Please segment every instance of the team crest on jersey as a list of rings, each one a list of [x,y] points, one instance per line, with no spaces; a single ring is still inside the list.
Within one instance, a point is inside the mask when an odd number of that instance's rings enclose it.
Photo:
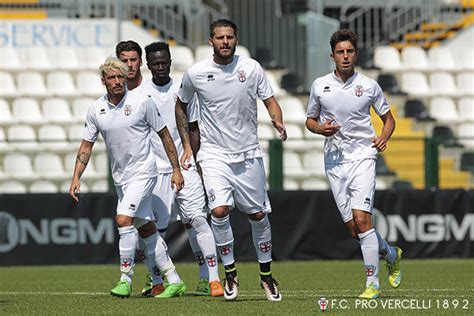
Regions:
[[[355,95],[358,97],[362,96],[364,91],[363,87],[360,85],[356,85],[355,88]]]
[[[246,81],[246,75],[245,71],[241,70],[239,71],[238,72],[238,77],[239,81],[243,83],[244,82]]]
[[[132,109],[131,105],[125,105],[124,109],[124,113],[127,117],[128,116],[131,114],[132,110]]]

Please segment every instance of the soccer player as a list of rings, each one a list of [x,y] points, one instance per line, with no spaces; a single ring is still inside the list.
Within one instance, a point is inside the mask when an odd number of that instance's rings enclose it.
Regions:
[[[265,173],[263,163],[263,152],[258,142],[257,125],[257,96],[262,99],[282,140],[287,138],[280,107],[274,98],[272,89],[260,64],[254,60],[235,55],[237,42],[237,26],[231,21],[222,19],[211,23],[209,43],[213,48],[213,57],[193,65],[184,74],[176,105],[176,119],[184,150],[181,160],[182,165],[193,156],[193,148],[197,153],[197,160],[201,168],[209,206],[211,210],[211,225],[221,259],[225,268],[224,297],[228,300],[235,300],[238,294],[238,280],[233,251],[233,234],[229,219],[229,212],[234,203],[239,210],[247,215],[251,224],[253,241],[260,267],[261,284],[269,301],[280,301],[282,298],[271,272],[272,251],[271,228],[267,213],[271,211],[267,198],[265,186]],[[186,112],[195,93],[197,94],[201,122],[200,131],[189,130]]]
[[[334,32],[330,38],[331,56],[335,64],[335,71],[316,79],[312,85],[307,107],[306,127],[312,132],[326,136],[324,160],[326,173],[331,189],[342,219],[354,238],[359,239],[367,277],[366,289],[358,298],[367,299],[379,298],[379,255],[385,259],[391,286],[396,288],[400,285],[402,278],[400,263],[402,252],[400,248],[389,246],[372,225],[371,213],[373,208],[376,176],[375,171],[377,152],[383,152],[395,128],[395,121],[379,85],[373,80],[353,70],[357,55],[357,37],[352,31],[345,29]],[[370,110],[371,106],[383,122],[382,134],[377,136],[371,124]]]
[[[182,170],[186,185],[177,195],[169,186],[172,169],[170,164],[162,149],[163,145],[159,138],[152,136],[152,142],[157,159],[158,171],[158,183],[153,192],[152,206],[154,210],[158,211],[158,219],[157,227],[166,229],[170,220],[171,211],[180,215],[182,222],[187,228],[188,232],[196,232],[196,238],[189,238],[191,245],[197,237],[197,251],[193,251],[198,262],[204,260],[203,268],[208,269],[207,276],[201,277],[196,293],[210,295],[214,297],[225,295],[219,279],[216,248],[213,234],[207,220],[207,215],[204,188],[193,157],[190,157],[187,170]],[[182,81],[170,77],[171,55],[168,44],[163,42],[155,42],[145,47],[147,65],[152,74],[152,80],[145,80],[138,89],[146,95],[150,95],[157,106],[167,126],[174,141],[179,155],[183,153],[180,136],[176,124],[175,114],[176,96]],[[197,114],[192,114],[190,120],[192,125],[197,124]],[[160,285],[154,284],[153,289]]]
[[[154,213],[156,227],[162,238],[165,237],[170,220],[174,221],[178,220],[177,208],[184,207],[197,208],[189,211],[194,212],[200,208],[199,204],[203,202],[204,194],[203,188],[199,189],[193,175],[194,171],[190,171],[190,179],[186,179],[186,189],[183,193],[186,197],[180,196],[176,201],[181,207],[175,206],[175,194],[170,188],[169,183],[172,168],[167,160],[159,147],[156,152],[159,176],[157,184],[152,194],[152,209]],[[169,94],[153,89],[154,85],[150,83],[151,92],[143,91],[141,85],[144,81],[140,68],[142,64],[142,50],[139,44],[131,40],[119,42],[116,46],[116,56],[129,67],[127,74],[127,82],[129,90],[133,89],[148,95],[156,94],[153,99],[160,103],[171,101],[173,105],[173,119],[165,113],[160,113],[168,118],[166,124],[170,132],[174,137],[176,148],[182,148],[178,133],[172,127],[176,128],[174,116],[175,94],[180,82],[174,80],[171,87],[165,84],[165,88],[172,88]],[[199,268],[200,279],[196,290],[193,294],[204,296],[208,295],[217,296],[223,291],[216,282],[219,278],[217,272],[217,266],[208,268],[208,264],[216,260],[214,251],[214,259],[208,245],[205,252],[209,258],[204,257],[200,247],[200,243],[209,243],[209,232],[215,249],[215,243],[211,233],[198,224],[194,224],[201,227],[198,232],[186,219],[182,222],[185,227],[192,250]],[[152,270],[153,264],[142,250],[145,246],[143,240],[139,238],[139,248],[136,255],[145,262],[150,272],[146,278],[146,283],[142,291],[143,295],[156,296],[165,290],[161,274],[156,270]],[[190,193],[202,191],[202,196],[197,198],[194,203],[189,203],[189,198],[196,198],[196,196],[189,196]],[[170,80],[169,74],[171,59],[165,76]],[[158,147],[163,146],[157,137]],[[213,271],[210,278],[209,268]],[[197,219],[197,223],[202,223],[201,219]],[[159,82],[164,82],[162,77]]]
[[[118,197],[116,221],[118,228],[121,278],[116,287],[111,290],[111,295],[122,298],[129,297],[132,292],[132,280],[137,239],[137,232],[143,238],[147,255],[153,259],[154,267],[166,275],[170,284],[163,293],[155,297],[164,298],[183,295],[186,288],[176,271],[175,267],[168,254],[166,244],[157,232],[151,207],[151,194],[157,180],[157,169],[155,159],[151,145],[150,134],[156,132],[162,140],[168,158],[173,168],[170,185],[178,191],[184,187],[184,181],[180,170],[176,148],[167,128],[151,98],[147,96],[128,92],[126,84],[128,67],[118,59],[109,56],[100,68],[101,79],[108,93],[99,98],[90,106],[87,114],[83,140],[78,151],[74,172],[69,192],[77,202],[80,189],[80,178],[88,164],[94,143],[100,133],[104,139],[109,156],[113,179]]]

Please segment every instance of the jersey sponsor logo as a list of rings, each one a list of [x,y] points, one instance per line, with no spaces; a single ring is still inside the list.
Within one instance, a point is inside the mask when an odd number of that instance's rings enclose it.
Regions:
[[[270,251],[272,246],[270,241],[266,241],[268,242],[263,242],[258,244],[258,247],[260,251],[266,253]]]
[[[215,195],[215,191],[212,189],[211,188],[208,192],[208,199],[211,201],[215,201],[216,197]]]
[[[124,113],[127,117],[128,116],[131,114],[132,110],[132,109],[131,105],[125,105],[124,109]]]
[[[323,92],[331,92],[331,91],[329,86],[325,86]]]
[[[376,267],[373,265],[366,265],[365,268],[367,277],[368,276],[372,276],[374,275],[376,271]]]
[[[213,75],[214,74],[208,74],[207,76],[207,80],[208,82],[213,81],[215,81],[215,79]]]
[[[356,85],[355,88],[355,95],[358,97],[362,96],[364,91],[363,86],[359,85]]]
[[[244,83],[246,80],[246,75],[245,71],[241,70],[239,71],[238,72],[238,78],[241,83]]]

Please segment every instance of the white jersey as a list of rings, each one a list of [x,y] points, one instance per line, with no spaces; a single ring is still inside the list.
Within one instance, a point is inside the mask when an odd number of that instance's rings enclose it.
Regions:
[[[170,82],[162,86],[155,85],[152,80],[145,80],[135,91],[151,97],[158,109],[170,133],[175,145],[179,157],[181,157],[184,152],[176,122],[175,115],[175,108],[177,96],[177,93],[181,84],[181,80],[170,79]],[[172,167],[160,137],[156,134],[151,136],[153,150],[155,154],[159,173],[172,173]],[[192,107],[192,101],[189,107],[188,105],[188,122],[194,122],[198,120],[197,107]]]
[[[377,136],[371,123],[370,108],[373,107],[378,116],[383,115],[389,111],[389,106],[380,87],[377,82],[359,73],[355,73],[345,83],[332,72],[315,80],[312,85],[307,107],[307,116],[311,118],[319,118],[319,124],[334,118],[337,125],[341,125],[340,130],[332,136],[325,138],[325,163],[341,163],[369,158],[376,158],[377,150],[372,147],[372,139]]]
[[[84,132],[84,140],[95,143],[100,132],[105,142],[110,161],[113,179],[116,186],[123,186],[132,180],[145,179],[157,176],[157,169],[151,145],[150,134],[157,132],[164,128],[165,124],[152,100],[148,96],[126,91],[125,97],[116,106],[107,101],[107,94],[94,101],[88,110]]]
[[[273,96],[273,91],[260,64],[255,60],[234,55],[232,63],[225,65],[217,64],[210,58],[197,63],[188,69],[184,75],[181,88],[178,93],[180,100],[185,103],[189,103],[195,93],[197,93],[201,123],[200,121],[201,145],[197,157],[198,161],[211,158],[224,160],[228,162],[238,162],[249,158],[262,157],[262,152],[258,143],[257,122],[257,107],[256,100],[258,96],[263,101]]]

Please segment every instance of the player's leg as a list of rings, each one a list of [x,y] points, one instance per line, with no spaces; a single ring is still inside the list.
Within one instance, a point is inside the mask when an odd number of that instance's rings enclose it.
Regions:
[[[235,187],[235,202],[238,209],[247,214],[251,226],[253,242],[256,251],[260,269],[260,275],[261,285],[265,292],[267,299],[271,301],[281,301],[282,296],[278,289],[278,282],[273,278],[271,270],[272,254],[272,242],[271,227],[268,215],[271,211],[270,202],[265,187],[265,176],[262,158],[254,158],[235,165],[235,174],[238,174]]]
[[[190,224],[184,224],[184,226],[188,235],[188,240],[199,268],[199,279],[197,287],[194,294],[200,296],[206,296],[210,295],[209,278],[209,270],[200,247],[197,241],[196,235],[195,231]]]
[[[230,206],[234,204],[233,195],[233,186],[232,182],[233,176],[233,172],[229,164],[218,160],[206,160],[200,162],[209,206],[211,210],[211,226],[219,255],[224,266],[226,277],[224,281],[224,297],[228,300],[235,300],[238,294],[238,281],[233,250],[233,243],[234,239],[232,229],[230,225],[229,216]]]

